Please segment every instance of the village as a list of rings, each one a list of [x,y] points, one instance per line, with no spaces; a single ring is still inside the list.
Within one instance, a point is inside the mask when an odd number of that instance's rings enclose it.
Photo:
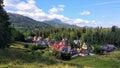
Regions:
[[[35,37],[30,37],[26,40],[29,42],[33,42],[34,43],[36,47],[39,47],[36,49],[40,49],[44,48],[42,49],[49,48],[49,52],[50,54],[54,54],[54,50],[58,51],[58,54],[56,54],[56,59],[66,59],[66,60],[79,56],[92,56],[96,55],[94,52],[94,46],[90,45],[89,42],[85,41],[87,42],[82,42],[82,40],[73,40],[74,46],[71,46],[71,45],[68,39],[66,38],[61,39],[63,40],[59,40],[53,39],[48,41],[48,39],[44,39],[40,36],[33,36]],[[100,53],[100,55],[104,55],[114,51],[116,48],[113,44],[106,44],[101,47],[102,49]]]

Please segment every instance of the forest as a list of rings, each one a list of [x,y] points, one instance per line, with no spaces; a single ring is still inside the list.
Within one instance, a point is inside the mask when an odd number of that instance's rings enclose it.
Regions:
[[[20,33],[22,34],[18,34],[18,36],[19,37],[15,39],[19,41],[24,41],[19,39],[21,38],[19,35],[21,35],[25,38],[22,39],[26,40],[24,39],[30,36],[36,36],[34,35],[38,36],[42,36],[45,40],[46,38],[50,40],[52,39],[61,40],[63,38],[69,38],[67,39],[71,42],[73,42],[73,40],[77,40],[79,39],[83,41],[83,42],[87,42],[91,45],[97,44],[98,45],[103,45],[109,43],[109,44],[113,44],[117,47],[119,48],[120,46],[119,47],[120,43],[120,38],[119,40],[120,34],[120,28],[117,27],[117,26],[113,26],[110,28],[101,28],[103,27],[91,28],[84,27],[82,28],[83,27],[79,28],[44,28],[33,30],[35,29],[31,30],[28,30],[18,29],[19,33]],[[16,36],[17,36],[17,35],[13,35]]]

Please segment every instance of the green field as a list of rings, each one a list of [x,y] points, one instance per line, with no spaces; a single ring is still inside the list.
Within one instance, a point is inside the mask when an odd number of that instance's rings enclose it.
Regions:
[[[49,54],[48,49],[42,50],[38,50],[34,51],[27,48],[23,48],[25,47],[21,44],[17,43],[16,45],[15,43],[13,47],[12,45],[9,49],[1,50],[0,51],[0,68],[120,68],[120,51],[116,51],[107,55],[102,56],[104,55],[87,56],[85,57],[79,56],[68,61],[59,60],[55,59],[55,57]]]

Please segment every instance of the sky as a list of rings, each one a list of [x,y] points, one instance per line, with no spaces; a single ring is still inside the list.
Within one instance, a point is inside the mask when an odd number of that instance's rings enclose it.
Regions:
[[[63,22],[69,24],[77,25],[82,27],[83,26],[88,26],[95,27],[99,26],[106,27],[113,27],[111,26],[115,25],[119,27],[120,27],[120,0],[4,0],[4,5],[5,5],[4,9],[8,12],[20,14],[26,16],[27,16],[38,21],[43,21],[48,20],[59,19]]]

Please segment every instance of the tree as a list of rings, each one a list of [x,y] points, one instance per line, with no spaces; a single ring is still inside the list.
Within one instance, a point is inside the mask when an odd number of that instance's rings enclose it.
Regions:
[[[82,29],[83,33],[86,33],[86,27],[83,27],[83,31]]]
[[[112,32],[116,32],[117,28],[117,26],[112,26],[111,29]]]
[[[11,28],[9,20],[9,17],[3,7],[4,7],[3,2],[3,0],[0,0],[0,49],[5,49],[3,48],[8,47],[9,42],[10,44],[11,38]]]

